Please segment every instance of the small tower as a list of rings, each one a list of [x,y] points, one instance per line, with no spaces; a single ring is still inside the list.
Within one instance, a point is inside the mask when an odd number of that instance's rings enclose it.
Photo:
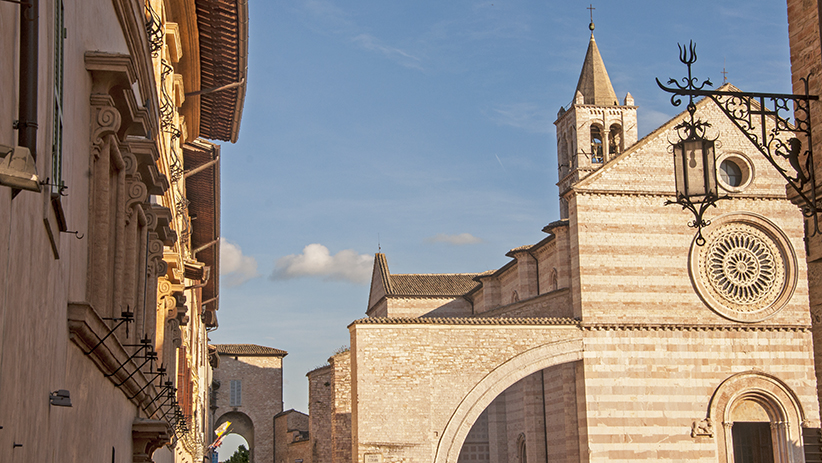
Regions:
[[[558,184],[561,197],[579,180],[620,154],[637,141],[636,114],[633,98],[629,92],[620,106],[593,35],[594,25],[592,21],[589,26],[592,33],[574,97],[568,108],[561,107],[555,122],[557,136]],[[561,198],[560,218],[567,218],[567,206]]]

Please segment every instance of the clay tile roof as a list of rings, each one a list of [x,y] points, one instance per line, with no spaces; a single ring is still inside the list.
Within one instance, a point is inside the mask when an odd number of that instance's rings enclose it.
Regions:
[[[584,98],[584,104],[603,106],[613,106],[618,105],[618,101],[592,33],[589,44],[581,72],[576,91],[581,92]]]
[[[185,180],[189,215],[197,220],[191,221],[191,247],[195,252],[196,259],[208,267],[208,280],[202,290],[202,301],[206,303],[207,310],[219,310],[219,277],[220,271],[219,248],[220,226],[220,168],[219,159],[220,147],[202,140],[196,140],[183,145],[184,164],[187,170]],[[216,317],[212,326],[216,325]]]
[[[465,294],[478,285],[473,279],[479,274],[473,273],[468,274],[394,274],[390,275],[392,296],[461,296]]]
[[[248,9],[247,0],[195,0],[197,15],[197,26],[199,33],[200,65],[200,90],[214,89],[237,83],[242,84],[232,88],[200,95],[200,136],[211,139],[235,142],[238,137],[246,88],[248,41]]]
[[[580,326],[580,320],[572,318],[494,318],[482,317],[460,318],[421,317],[417,318],[401,317],[368,317],[353,321],[350,325],[359,324],[413,324],[456,325],[537,325],[554,326],[558,325],[571,326]]]
[[[254,344],[215,344],[218,354],[248,356],[276,356],[283,357],[288,354],[286,351],[274,348],[256,345]]]

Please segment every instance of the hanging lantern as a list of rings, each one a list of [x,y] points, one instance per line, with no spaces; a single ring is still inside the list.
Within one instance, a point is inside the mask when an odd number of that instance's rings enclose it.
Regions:
[[[707,198],[717,198],[718,194],[715,162],[714,141],[693,136],[688,139],[673,145],[676,183],[676,193],[678,198],[683,197],[694,203],[704,202]]]

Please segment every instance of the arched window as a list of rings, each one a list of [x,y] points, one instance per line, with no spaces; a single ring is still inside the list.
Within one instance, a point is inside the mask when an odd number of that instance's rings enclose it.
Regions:
[[[617,124],[614,124],[610,126],[608,137],[609,139],[609,154],[613,156],[617,155],[621,153],[623,149],[622,142],[623,138],[621,125]]]
[[[518,291],[514,290],[511,297],[511,303],[514,303],[519,301]]]
[[[602,128],[597,125],[592,125],[590,130],[591,152],[591,163],[603,163],[603,149]]]
[[[558,278],[557,271],[555,268],[552,270],[551,279],[551,286],[552,290],[557,290],[558,288]]]
[[[519,434],[517,441],[517,463],[527,463],[526,439],[524,434]]]
[[[565,176],[569,169],[570,158],[566,140],[564,136],[560,136],[558,144],[558,152],[559,174],[560,179]]]

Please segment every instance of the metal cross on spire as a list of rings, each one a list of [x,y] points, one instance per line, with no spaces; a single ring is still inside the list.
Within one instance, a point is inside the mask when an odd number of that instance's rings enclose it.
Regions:
[[[589,7],[586,9],[589,9],[590,15],[590,21],[589,28],[593,33],[594,28],[593,15],[593,10],[595,10],[595,8],[591,5],[593,4],[589,4]]]

